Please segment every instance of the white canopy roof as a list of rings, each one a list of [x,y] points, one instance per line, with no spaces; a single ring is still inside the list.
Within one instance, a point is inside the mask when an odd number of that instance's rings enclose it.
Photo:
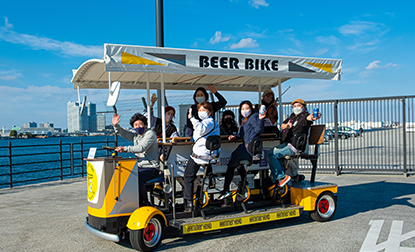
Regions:
[[[78,86],[82,89],[107,89],[109,85],[109,71],[111,81],[120,81],[123,89],[145,89],[148,77],[151,89],[160,89],[162,78],[166,89],[185,90],[194,90],[201,85],[214,84],[218,90],[233,91],[258,91],[258,84],[261,89],[271,88],[291,78],[327,79],[332,80],[340,80],[342,60],[279,56],[208,51],[136,46],[105,44],[104,60],[94,59],[84,62],[77,70],[73,70],[73,76],[72,80],[75,90]]]

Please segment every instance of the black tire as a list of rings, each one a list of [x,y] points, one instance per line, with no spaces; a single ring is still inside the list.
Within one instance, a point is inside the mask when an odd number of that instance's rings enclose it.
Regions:
[[[336,200],[334,196],[331,192],[322,192],[317,199],[314,211],[309,211],[309,214],[312,219],[316,221],[323,222],[328,221],[332,219],[335,213],[337,208],[337,204]]]
[[[138,230],[131,230],[129,235],[131,244],[134,249],[141,251],[151,251],[156,250],[160,243],[161,243],[163,231],[164,223],[161,216],[158,215],[151,218],[146,228]]]
[[[347,139],[347,136],[345,135],[341,135],[341,139]]]

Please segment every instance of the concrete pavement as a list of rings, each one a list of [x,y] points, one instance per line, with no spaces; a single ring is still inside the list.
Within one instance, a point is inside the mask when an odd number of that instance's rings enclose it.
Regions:
[[[178,237],[173,233],[167,233],[158,251],[324,251],[383,251],[398,251],[403,248],[415,252],[415,176],[405,177],[401,175],[337,175],[317,174],[316,181],[337,183],[339,186],[337,212],[331,221],[322,223],[312,221],[305,211],[299,218],[232,229],[219,232]],[[85,178],[74,179],[0,190],[0,251],[133,251],[127,239],[117,243],[106,241],[92,235],[84,227],[87,203]]]

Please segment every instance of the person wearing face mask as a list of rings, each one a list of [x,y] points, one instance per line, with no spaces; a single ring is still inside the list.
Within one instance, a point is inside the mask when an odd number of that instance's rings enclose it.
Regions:
[[[134,132],[122,128],[119,124],[121,115],[117,113],[113,115],[112,123],[116,134],[117,134],[124,138],[133,142],[135,146],[120,146],[116,147],[115,151],[120,152],[127,152],[134,153],[137,157],[137,164],[139,176],[139,186],[140,206],[149,206],[150,204],[148,200],[147,191],[145,185],[146,182],[158,176],[160,168],[158,157],[158,147],[156,133],[152,130],[147,128],[147,118],[139,113],[134,114],[130,120],[130,125],[134,128]]]
[[[174,124],[173,119],[175,115],[175,110],[174,108],[170,106],[166,106],[165,109],[165,119],[166,133],[166,137],[170,138],[179,137],[179,135],[176,127]],[[155,117],[153,113],[153,107],[154,105],[157,100],[157,98],[155,94],[154,93],[151,99],[150,110],[150,121],[151,129],[152,129],[156,132],[157,138],[161,138],[162,136],[162,119],[160,118]],[[143,114],[144,116],[148,117],[147,109],[144,109]]]
[[[230,110],[225,110],[222,115],[222,119],[220,125],[220,134],[223,135],[235,135],[238,131],[238,127],[235,121],[235,117],[234,113]]]
[[[283,123],[281,126],[282,134],[282,144],[279,145],[273,148],[268,151],[266,156],[268,163],[270,167],[272,177],[278,185],[278,186],[282,187],[292,178],[284,173],[284,169],[283,162],[285,161],[284,157],[293,155],[298,152],[305,150],[306,146],[295,146],[295,136],[298,134],[306,134],[306,139],[308,136],[308,132],[311,125],[313,121],[318,120],[321,116],[320,112],[317,117],[313,117],[313,114],[308,114],[306,107],[306,103],[301,99],[297,99],[292,102],[293,112]]]
[[[192,112],[192,108],[189,109],[188,117],[194,127],[193,138],[194,136],[195,141],[192,149],[192,153],[188,161],[184,174],[184,190],[185,208],[185,212],[191,212],[193,207],[193,194],[194,182],[196,178],[196,175],[201,165],[209,163],[210,157],[210,151],[206,147],[206,140],[208,136],[220,134],[219,126],[217,122],[212,118],[213,112],[213,105],[207,102],[202,102],[197,105],[198,117],[202,120],[200,121],[194,117]]]
[[[280,132],[277,125],[276,124],[278,121],[278,117],[277,100],[275,99],[275,95],[273,91],[270,89],[266,89],[263,93],[262,98],[262,102],[261,100],[262,105],[265,105],[266,111],[266,117],[264,120],[264,133],[275,133],[279,136]],[[257,107],[257,110],[259,110],[259,107]]]
[[[209,98],[208,93],[207,93],[205,88],[201,87],[200,87],[198,88],[197,88],[193,96],[193,98],[195,102],[191,107],[192,114],[194,118],[200,121],[202,121],[201,120],[198,115],[197,110],[197,105],[203,102],[208,102]],[[218,111],[224,107],[227,103],[227,102],[223,96],[217,92],[217,89],[213,86],[215,85],[208,85],[208,87],[211,93],[212,93],[216,96],[218,100],[217,102],[213,102],[211,103],[213,110],[212,116]],[[194,127],[190,120],[191,119],[187,119],[186,130],[187,135],[191,137],[193,136]]]
[[[225,176],[224,188],[220,195],[218,199],[221,200],[231,196],[230,189],[230,185],[234,175],[234,170],[237,169],[241,177],[241,181],[245,180],[246,174],[245,168],[238,163],[242,160],[252,160],[253,156],[248,150],[248,145],[250,141],[256,138],[260,137],[264,130],[264,122],[265,114],[260,114],[254,111],[251,101],[243,101],[239,107],[239,117],[240,129],[239,134],[229,136],[227,140],[231,141],[239,138],[243,138],[243,143],[239,145],[235,151],[231,154],[231,158],[228,164],[227,170]]]

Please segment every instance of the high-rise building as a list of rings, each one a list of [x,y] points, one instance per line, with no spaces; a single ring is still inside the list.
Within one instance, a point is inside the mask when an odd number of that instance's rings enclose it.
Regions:
[[[97,131],[101,131],[105,130],[105,122],[106,124],[105,118],[105,114],[103,113],[101,114],[97,114],[96,119],[97,117]]]
[[[67,102],[67,111],[68,129],[68,133],[83,132],[93,132],[97,131],[96,104],[88,102],[85,107],[81,116],[80,113],[81,107],[79,102]]]
[[[28,123],[24,123],[24,128],[36,128],[37,127],[37,123],[35,122],[26,122]]]

